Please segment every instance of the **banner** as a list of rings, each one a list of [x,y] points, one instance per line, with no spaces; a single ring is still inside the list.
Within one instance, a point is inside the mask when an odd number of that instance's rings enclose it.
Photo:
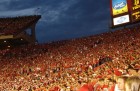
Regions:
[[[112,0],[112,9],[113,15],[117,15],[120,14],[127,12],[128,12],[127,0]]]

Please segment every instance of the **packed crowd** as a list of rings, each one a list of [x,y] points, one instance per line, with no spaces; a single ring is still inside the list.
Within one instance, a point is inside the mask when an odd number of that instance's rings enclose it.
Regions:
[[[35,15],[33,16],[22,16],[16,17],[12,18],[14,17],[8,18],[0,18],[0,34],[13,34],[21,32],[21,30],[23,30],[28,27],[33,23],[37,21],[38,20],[40,16]]]
[[[64,41],[55,42],[47,44],[33,45],[25,45],[18,47],[10,49],[5,49],[0,51],[0,91],[79,91],[122,91],[120,90],[113,90],[116,89],[115,83],[117,84],[119,89],[121,88],[119,84],[119,80],[120,76],[128,76],[125,80],[127,88],[128,90],[128,84],[130,83],[131,79],[135,77],[139,82],[140,68],[140,60],[139,62],[140,54],[140,27],[134,27],[132,28],[127,28],[120,30],[87,37],[83,38],[75,39]],[[82,90],[87,88],[89,90]],[[140,91],[138,90],[131,90],[134,91]],[[123,91],[128,91],[127,89]]]

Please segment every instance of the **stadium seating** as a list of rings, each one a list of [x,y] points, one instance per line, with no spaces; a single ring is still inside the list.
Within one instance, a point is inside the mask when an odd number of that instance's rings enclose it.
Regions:
[[[40,18],[40,16],[35,15],[33,16],[22,16],[16,17],[12,18],[14,17],[8,18],[0,18],[0,34],[8,35],[12,35],[10,34],[14,35],[21,32],[22,31],[27,28],[34,22]]]
[[[78,91],[79,88],[83,86],[86,87],[84,84],[93,85],[101,78],[114,79],[116,74],[116,76],[125,75],[130,75],[126,70],[130,64],[137,64],[138,68],[140,65],[140,60],[139,62],[140,54],[140,27],[134,27],[106,33],[77,39],[73,39],[65,41],[60,41],[47,44],[28,45],[24,45],[10,49],[0,50],[0,91],[41,91],[39,90],[48,91],[62,91]],[[26,25],[27,21],[31,22],[34,18],[31,20],[22,20],[18,21],[14,24],[10,25],[9,28],[4,29],[4,33],[11,33],[6,30],[13,26],[16,31],[22,27],[15,27],[19,22],[23,22],[20,24]],[[9,23],[13,20],[5,19]],[[14,19],[15,21],[18,19]]]

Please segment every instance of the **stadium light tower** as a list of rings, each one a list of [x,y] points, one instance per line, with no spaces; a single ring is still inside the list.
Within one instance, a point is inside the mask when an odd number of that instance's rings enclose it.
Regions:
[[[34,13],[36,14],[34,15],[38,15],[39,13],[40,7],[36,8]]]

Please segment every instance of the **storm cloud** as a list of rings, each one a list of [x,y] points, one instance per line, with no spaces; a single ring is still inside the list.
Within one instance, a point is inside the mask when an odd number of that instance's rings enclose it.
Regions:
[[[36,33],[38,41],[41,43],[53,41],[63,40],[81,37],[88,36],[105,32],[109,31],[108,30],[108,26],[110,21],[110,17],[109,0],[96,0],[98,1],[92,0],[1,0],[0,3],[0,17],[4,17],[32,15],[37,14],[41,15],[42,17],[37,24],[36,29]]]

